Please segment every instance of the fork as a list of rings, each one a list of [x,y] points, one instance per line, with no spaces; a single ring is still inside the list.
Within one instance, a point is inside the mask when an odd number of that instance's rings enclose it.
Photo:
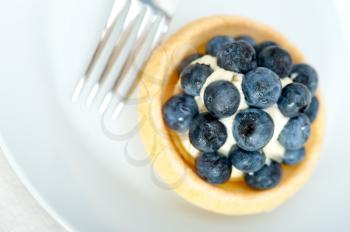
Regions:
[[[177,0],[127,0],[120,10],[120,0],[115,0],[109,18],[96,48],[84,74],[77,83],[72,96],[72,101],[76,102],[79,98],[83,98],[88,109],[94,104],[98,107],[101,114],[105,113],[107,109],[112,112],[113,119],[117,118],[122,111],[132,92],[137,82],[138,72],[137,67],[142,67],[146,61],[151,51],[160,41],[168,29],[169,24],[175,11]],[[137,14],[128,23],[126,20],[132,17],[132,12]]]

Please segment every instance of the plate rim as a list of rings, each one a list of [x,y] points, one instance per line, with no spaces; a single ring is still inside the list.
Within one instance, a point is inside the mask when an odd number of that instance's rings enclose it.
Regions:
[[[7,144],[5,139],[0,128],[0,149],[9,165],[12,170],[28,192],[31,197],[36,201],[41,208],[47,212],[49,216],[67,231],[72,232],[79,231],[73,227],[67,220],[58,213],[39,192],[34,186],[24,173],[22,169],[13,156],[11,150]]]

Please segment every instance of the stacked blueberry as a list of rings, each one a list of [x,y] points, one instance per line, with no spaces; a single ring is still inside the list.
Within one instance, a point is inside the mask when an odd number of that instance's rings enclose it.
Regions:
[[[270,189],[278,184],[282,175],[281,164],[273,160],[268,160],[265,155],[263,149],[269,142],[273,136],[275,128],[273,119],[264,109],[277,106],[280,112],[289,119],[279,136],[278,141],[285,149],[283,163],[287,165],[294,165],[302,161],[305,155],[304,145],[308,140],[310,133],[310,125],[316,118],[319,105],[318,99],[314,96],[318,85],[318,77],[316,71],[310,66],[306,64],[293,64],[290,54],[284,49],[272,41],[267,41],[257,44],[254,39],[249,36],[244,35],[234,38],[227,36],[216,36],[207,43],[206,53],[217,58],[217,63],[220,68],[237,73],[244,74],[241,87],[245,99],[241,99],[239,91],[232,82],[223,80],[211,82],[204,90],[203,101],[208,112],[200,113],[195,98],[199,96],[202,88],[207,79],[214,71],[209,65],[191,62],[202,56],[198,54],[194,54],[186,58],[179,66],[180,76],[180,81],[183,92],[170,98],[163,107],[163,116],[168,127],[179,132],[188,132],[190,143],[202,153],[196,159],[195,166],[197,174],[206,181],[213,184],[222,184],[229,180],[232,172],[232,166],[244,173],[244,179],[247,185],[255,189]],[[232,133],[236,143],[229,152],[228,156],[221,155],[218,150],[227,141],[228,133]],[[234,116],[232,127],[227,129],[220,119]],[[282,88],[281,79],[289,76],[293,82]],[[246,101],[248,108],[239,110],[240,101]]]

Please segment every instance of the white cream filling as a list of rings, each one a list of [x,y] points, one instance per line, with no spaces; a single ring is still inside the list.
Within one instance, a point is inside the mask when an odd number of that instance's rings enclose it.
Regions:
[[[204,102],[204,92],[207,86],[213,82],[221,80],[230,81],[239,91],[241,99],[237,112],[233,115],[228,117],[219,119],[226,127],[227,135],[226,143],[219,148],[218,152],[223,155],[227,156],[232,146],[236,144],[235,140],[232,133],[232,129],[233,121],[237,113],[241,110],[248,108],[242,90],[241,85],[244,75],[222,69],[217,64],[217,60],[214,56],[206,55],[195,60],[191,64],[199,63],[209,65],[215,71],[208,77],[201,90],[200,95],[195,97],[198,107],[200,112],[207,112]],[[274,124],[274,132],[273,136],[267,145],[263,149],[264,152],[267,158],[266,163],[270,163],[272,159],[280,163],[282,161],[285,150],[278,140],[279,135],[284,127],[288,123],[288,118],[283,115],[279,110],[276,104],[263,110],[272,117]],[[200,153],[190,142],[188,132],[187,132],[180,135],[183,146],[192,157],[196,158]],[[233,167],[231,178],[236,178],[242,176],[244,173]],[[281,79],[282,88],[283,87],[293,82],[291,78],[286,77]],[[180,82],[179,80],[177,88],[178,90],[180,87]]]

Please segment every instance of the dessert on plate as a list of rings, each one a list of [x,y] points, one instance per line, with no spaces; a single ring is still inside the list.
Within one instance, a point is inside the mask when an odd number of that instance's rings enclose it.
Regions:
[[[300,189],[308,179],[318,160],[324,127],[324,112],[322,99],[318,87],[318,75],[316,70],[306,62],[302,53],[280,34],[269,27],[246,18],[235,16],[215,16],[197,20],[187,25],[178,31],[155,50],[145,67],[142,75],[141,96],[147,95],[147,101],[141,103],[139,108],[140,116],[145,119],[140,129],[145,146],[158,173],[178,194],[195,205],[214,212],[233,215],[252,214],[271,210],[282,203]]]

